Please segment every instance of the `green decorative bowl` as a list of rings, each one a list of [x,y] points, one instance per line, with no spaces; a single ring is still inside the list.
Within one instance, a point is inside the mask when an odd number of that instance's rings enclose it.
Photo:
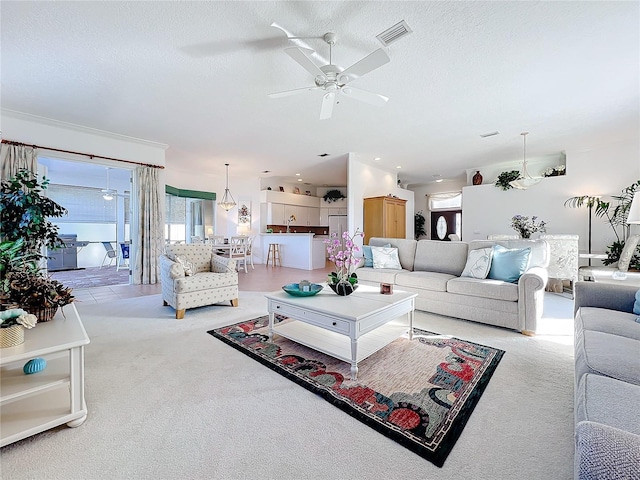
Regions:
[[[312,283],[310,285],[310,291],[303,291],[299,289],[299,283],[292,283],[284,286],[282,288],[285,292],[293,296],[303,297],[315,295],[323,289],[323,286],[318,284]]]

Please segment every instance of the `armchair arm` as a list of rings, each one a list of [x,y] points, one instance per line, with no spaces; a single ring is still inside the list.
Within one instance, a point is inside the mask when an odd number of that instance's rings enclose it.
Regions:
[[[169,282],[177,278],[181,278],[185,276],[184,269],[180,264],[171,260],[164,254],[159,257],[160,263],[161,280]]]
[[[236,260],[214,254],[212,254],[211,261],[211,271],[217,273],[223,273],[236,272],[236,266],[237,262]]]
[[[630,313],[632,312],[635,299],[635,295],[638,290],[637,286],[618,284],[578,281],[574,287],[575,291],[574,314],[581,306],[586,306],[602,308]]]

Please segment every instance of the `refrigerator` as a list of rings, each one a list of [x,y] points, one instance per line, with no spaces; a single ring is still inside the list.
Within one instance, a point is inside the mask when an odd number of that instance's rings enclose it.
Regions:
[[[344,232],[348,230],[347,215],[328,215],[329,223],[329,233],[330,237],[335,232],[337,236],[340,240]]]

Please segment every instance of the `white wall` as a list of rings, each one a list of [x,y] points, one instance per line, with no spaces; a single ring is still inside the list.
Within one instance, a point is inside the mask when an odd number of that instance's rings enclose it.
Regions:
[[[569,197],[585,195],[603,195],[604,202],[610,200],[610,196],[619,194],[621,190],[640,179],[640,150],[637,138],[584,151],[567,151],[567,172],[565,176],[545,178],[538,184],[525,191],[513,190],[503,191],[493,185],[465,186],[463,192],[462,240],[485,239],[488,234],[514,233],[510,226],[510,220],[513,215],[537,216],[548,223],[547,233],[562,234],[579,234],[580,250],[587,250],[588,240],[588,210],[585,206],[579,209],[564,207],[564,203]],[[592,231],[592,251],[603,251],[615,238],[607,221],[594,215]]]
[[[398,188],[396,173],[384,170],[359,160],[357,154],[350,153],[347,166],[348,192],[348,216],[349,231],[353,232],[358,228],[363,231],[363,198],[382,196],[391,194],[407,201],[406,206],[406,238],[414,239],[414,191]]]

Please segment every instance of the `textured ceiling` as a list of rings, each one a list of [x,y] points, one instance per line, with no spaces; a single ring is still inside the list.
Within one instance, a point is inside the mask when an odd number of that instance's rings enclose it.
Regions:
[[[532,157],[591,147],[639,135],[639,4],[635,2],[236,2],[17,2],[1,1],[2,108],[22,112],[168,144],[167,163],[181,169],[224,174],[224,163],[232,163],[233,174],[259,176],[265,169],[285,179],[301,172],[305,183],[336,185],[345,184],[344,153],[355,152],[366,162],[376,157],[391,170],[401,164],[400,177],[408,184],[431,182],[434,174],[456,178],[467,169],[522,158],[521,131],[529,131],[527,154]],[[329,30],[339,36],[333,51],[334,63],[346,68],[381,46],[374,36],[403,19],[414,31],[386,49],[392,61],[351,84],[390,97],[389,103],[380,108],[343,97],[330,120],[318,120],[322,93],[317,91],[279,99],[268,98],[266,94],[313,85],[313,77],[282,51],[287,46],[304,45],[317,51],[318,65],[328,56],[328,46],[319,38]],[[287,40],[283,30],[269,26],[274,22],[302,40]],[[483,139],[480,134],[498,130],[500,135]]]

